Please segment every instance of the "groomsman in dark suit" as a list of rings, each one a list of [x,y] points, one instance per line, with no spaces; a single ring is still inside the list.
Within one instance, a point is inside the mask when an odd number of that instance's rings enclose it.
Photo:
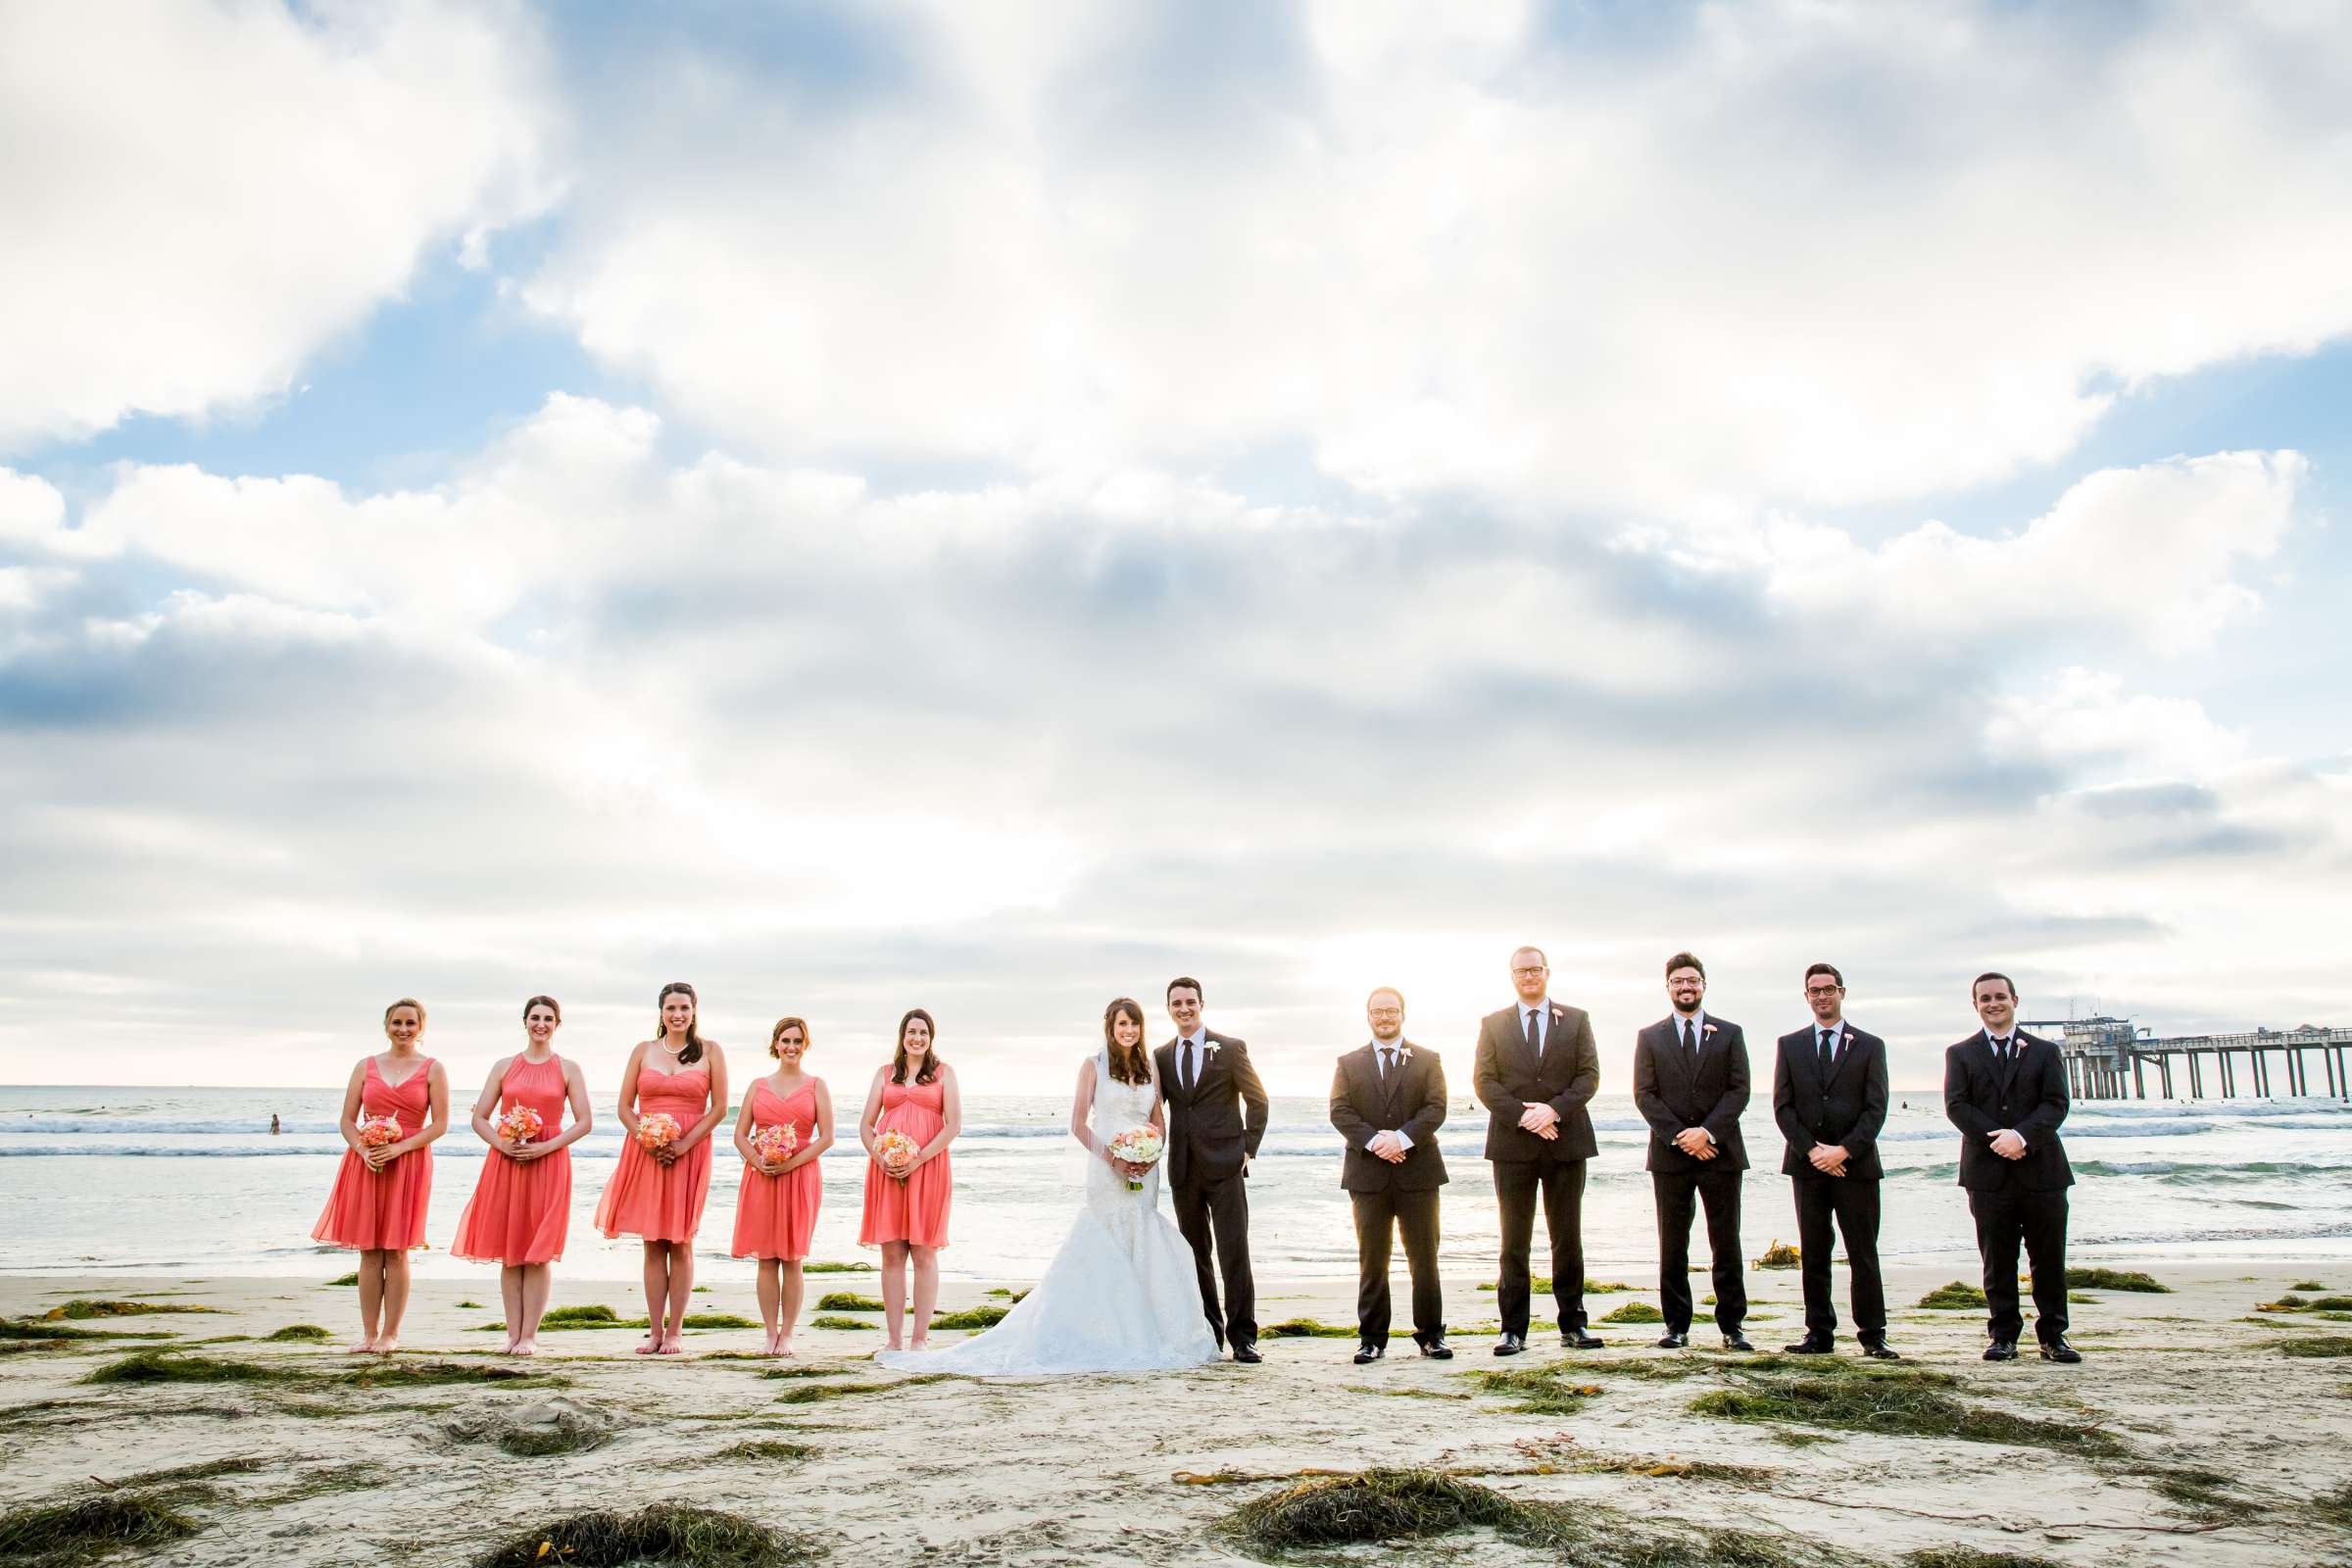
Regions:
[[[1524,1351],[1531,1321],[1532,1280],[1529,1253],[1536,1203],[1541,1196],[1548,1232],[1553,1294],[1564,1346],[1574,1348],[1597,1348],[1603,1342],[1588,1332],[1583,1297],[1585,1272],[1581,1241],[1581,1200],[1596,1144],[1588,1108],[1600,1081],[1597,1052],[1588,1013],[1548,999],[1548,964],[1541,950],[1529,946],[1512,954],[1510,971],[1518,1002],[1483,1018],[1475,1055],[1474,1082],[1477,1097],[1491,1114],[1484,1154],[1494,1169],[1502,1237],[1496,1298],[1502,1332],[1493,1353],[1509,1356]]]
[[[2031,1265],[2040,1355],[2045,1360],[2074,1365],[2082,1357],[2067,1341],[2065,1250],[2071,1167],[2057,1130],[2070,1109],[2066,1070],[2058,1046],[2016,1027],[2017,989],[2007,976],[1989,971],[1972,985],[1972,999],[1984,1028],[1947,1049],[1944,1094],[1948,1119],[1964,1134],[1958,1181],[1967,1190],[1976,1227],[1989,1310],[1987,1360],[2015,1360],[2023,1320],[2017,1292],[2020,1240]]]
[[[1230,1344],[1235,1362],[1260,1363],[1254,1308],[1254,1286],[1248,1242],[1247,1171],[1262,1141],[1268,1121],[1268,1098],[1250,1063],[1245,1041],[1208,1031],[1201,1023],[1202,993],[1199,982],[1188,976],[1171,981],[1165,993],[1166,1007],[1180,1034],[1154,1053],[1169,1117],[1165,1172],[1178,1227],[1193,1250],[1205,1317],[1220,1347]],[[1224,1289],[1222,1306],[1217,1290],[1220,1272]]]
[[[1740,1187],[1748,1162],[1739,1122],[1751,1094],[1748,1059],[1741,1026],[1706,1015],[1702,1004],[1706,987],[1703,964],[1687,951],[1667,960],[1666,985],[1673,1012],[1638,1033],[1634,1065],[1636,1104],[1651,1128],[1645,1164],[1651,1176],[1660,1248],[1660,1294],[1667,1331],[1657,1343],[1662,1349],[1686,1348],[1694,1307],[1689,1278],[1689,1241],[1695,1208],[1703,1201],[1709,1238],[1716,1323],[1727,1350],[1753,1350],[1740,1330],[1747,1308],[1740,1232]]]
[[[1381,988],[1366,1000],[1372,1042],[1339,1057],[1331,1094],[1330,1119],[1346,1140],[1342,1186],[1350,1194],[1359,1253],[1359,1347],[1353,1362],[1363,1365],[1385,1357],[1391,1323],[1390,1265],[1393,1234],[1401,1233],[1412,1283],[1413,1337],[1422,1356],[1447,1360],[1439,1268],[1439,1190],[1448,1179],[1435,1135],[1446,1114],[1446,1087],[1438,1054],[1417,1047],[1403,1036],[1404,1003],[1395,988]]]
[[[1806,1332],[1802,1340],[1784,1348],[1793,1354],[1831,1354],[1837,1323],[1831,1269],[1834,1235],[1841,1235],[1850,1274],[1851,1310],[1860,1347],[1870,1358],[1900,1359],[1886,1341],[1886,1317],[1878,1250],[1883,1172],[1876,1145],[1888,1105],[1888,1073],[1884,1040],[1842,1019],[1845,989],[1837,967],[1818,961],[1804,971],[1804,994],[1815,1023],[1779,1038],[1773,1096],[1774,1117],[1785,1138],[1783,1172],[1791,1178],[1799,1238]]]

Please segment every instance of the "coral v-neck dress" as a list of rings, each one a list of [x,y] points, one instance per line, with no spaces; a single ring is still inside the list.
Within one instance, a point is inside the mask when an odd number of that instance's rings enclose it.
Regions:
[[[345,1249],[405,1250],[423,1248],[432,1178],[432,1158],[429,1146],[400,1155],[379,1171],[371,1170],[357,1150],[347,1148],[323,1210],[312,1233],[314,1241]],[[397,1119],[402,1138],[412,1137],[425,1125],[429,1115],[431,1058],[423,1058],[409,1076],[395,1086],[384,1079],[372,1054],[364,1068],[360,1119],[388,1115]]]
[[[520,1162],[494,1147],[486,1149],[476,1188],[461,1218],[451,1251],[460,1258],[515,1266],[560,1260],[565,1246],[572,1185],[569,1148]],[[557,1055],[535,1064],[517,1053],[503,1079],[497,1117],[519,1105],[535,1110],[542,1120],[541,1144],[561,1134],[567,1096],[563,1060]]]
[[[767,1176],[747,1161],[741,1178],[731,1256],[804,1260],[808,1254],[821,1200],[820,1159],[809,1159],[782,1176]],[[815,1079],[783,1099],[761,1077],[752,1089],[754,1129],[788,1123],[799,1137],[799,1148],[806,1149],[815,1136],[816,1103]]]
[[[666,1165],[654,1158],[634,1138],[626,1139],[618,1163],[600,1200],[594,1224],[609,1239],[629,1233],[647,1241],[691,1242],[700,1228],[711,1175],[711,1139],[702,1139],[683,1156]],[[710,1074],[698,1065],[668,1074],[641,1070],[638,1080],[638,1116],[669,1113],[683,1133],[704,1116],[710,1097]]]

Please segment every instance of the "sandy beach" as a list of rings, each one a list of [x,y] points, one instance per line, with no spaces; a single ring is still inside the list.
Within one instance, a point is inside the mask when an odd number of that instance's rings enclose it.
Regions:
[[[2311,1565],[2352,1559],[2352,1387],[2337,1356],[2287,1353],[2352,1347],[2320,1311],[2256,1312],[2301,1286],[2352,1292],[2352,1275],[2109,1260],[2152,1272],[2171,1294],[2089,1289],[2073,1310],[2084,1366],[1983,1364],[1981,1313],[1910,1307],[1951,1270],[1888,1270],[1901,1368],[1866,1372],[1846,1342],[1836,1366],[1722,1354],[1703,1324],[1690,1354],[1656,1351],[1651,1323],[1599,1324],[1607,1349],[1568,1358],[1548,1335],[1515,1362],[1490,1356],[1493,1297],[1468,1276],[1446,1280],[1459,1355],[1447,1364],[1416,1358],[1399,1328],[1396,1360],[1355,1368],[1352,1338],[1270,1338],[1262,1367],[1219,1363],[1183,1375],[982,1383],[883,1373],[868,1361],[879,1332],[804,1329],[797,1361],[758,1359],[758,1329],[693,1330],[686,1360],[649,1364],[627,1329],[548,1333],[531,1380],[490,1381],[517,1364],[486,1351],[496,1291],[421,1280],[398,1357],[346,1357],[354,1294],[321,1281],[6,1277],[0,1499],[11,1512],[103,1496],[157,1496],[195,1533],[131,1553],[167,1564],[460,1563],[581,1510],[668,1502],[738,1512],[840,1562],[1045,1565],[1132,1557],[1197,1564],[1273,1560],[1275,1548],[1234,1530],[1235,1511],[1322,1470],[1435,1469],[1542,1513],[1553,1535],[1483,1523],[1390,1544],[1427,1562],[2098,1563]],[[1751,1338],[1768,1350],[1798,1333],[1795,1273],[1753,1270]],[[1351,1290],[1265,1285],[1262,1316],[1350,1323]],[[1655,1301],[1654,1281],[1623,1262],[1592,1277],[1639,1288],[1592,1298],[1594,1317]],[[45,1314],[76,1298],[211,1309],[51,1320]],[[91,1375],[155,1350],[170,1377],[90,1382]],[[812,1291],[871,1292],[868,1274],[811,1275]],[[984,1287],[951,1286],[945,1309],[1002,1301]],[[1733,1556],[1708,1531],[1741,1533],[1766,1554]],[[1848,1385],[1886,1400],[1855,1428]],[[638,1304],[603,1284],[592,1298],[627,1318]],[[709,1295],[697,1307],[746,1313],[752,1303]],[[49,1340],[54,1330],[169,1337]],[[558,1305],[589,1304],[559,1280]]]

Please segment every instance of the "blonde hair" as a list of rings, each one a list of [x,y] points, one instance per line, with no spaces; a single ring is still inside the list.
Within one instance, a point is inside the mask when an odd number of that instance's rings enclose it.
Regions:
[[[388,1026],[390,1013],[403,1007],[411,1008],[417,1012],[420,1029],[424,1024],[427,1016],[423,1004],[411,998],[402,998],[387,1005],[383,1014],[383,1021]]]

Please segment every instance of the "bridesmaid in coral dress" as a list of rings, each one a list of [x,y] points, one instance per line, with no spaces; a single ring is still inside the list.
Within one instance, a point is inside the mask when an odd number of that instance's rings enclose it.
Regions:
[[[775,1072],[755,1082],[742,1106],[733,1140],[744,1160],[731,1255],[758,1258],[758,1297],[766,1332],[764,1354],[792,1356],[791,1337],[804,1298],[803,1260],[808,1256],[821,1199],[819,1157],[835,1141],[835,1120],[827,1085],[802,1069],[809,1035],[805,1019],[786,1015],[771,1030],[770,1054],[781,1063]],[[753,1142],[760,1130],[778,1126],[790,1129],[793,1147],[781,1159],[768,1159]]]
[[[553,1261],[561,1258],[566,1239],[571,1191],[569,1147],[591,1131],[592,1111],[581,1069],[554,1053],[551,1042],[562,1021],[559,1002],[539,995],[524,1004],[525,1051],[494,1063],[470,1115],[472,1127],[488,1148],[473,1195],[462,1215],[451,1252],[462,1259],[501,1263],[508,1354],[535,1355],[537,1330],[550,1300]],[[510,1117],[522,1110],[537,1115],[538,1132],[517,1138]]]
[[[637,1354],[682,1354],[681,1333],[693,1284],[693,1242],[703,1217],[711,1174],[710,1134],[727,1108],[726,1067],[719,1045],[702,1040],[696,1028],[699,1000],[690,984],[672,981],[658,996],[661,1035],[634,1047],[623,1072],[617,1112],[628,1140],[599,1205],[594,1223],[609,1239],[631,1233],[642,1240],[650,1336]],[[657,1137],[656,1117],[666,1117],[677,1128],[673,1137]]]
[[[940,1060],[935,1048],[935,1024],[929,1012],[915,1007],[903,1016],[893,1063],[877,1071],[867,1093],[859,1133],[868,1153],[860,1246],[879,1246],[883,1255],[881,1284],[886,1312],[887,1349],[902,1349],[902,1323],[908,1306],[908,1264],[912,1274],[912,1348],[923,1348],[938,1291],[938,1250],[946,1246],[953,1183],[948,1148],[960,1129],[960,1102],[955,1070]],[[890,1164],[881,1146],[884,1133],[901,1132],[916,1147],[903,1163]]]
[[[389,1353],[396,1349],[410,1291],[409,1250],[423,1248],[432,1173],[429,1146],[447,1130],[449,1087],[441,1064],[420,1054],[416,1046],[425,1027],[425,1008],[413,999],[402,999],[386,1008],[383,1025],[391,1049],[363,1058],[351,1074],[337,1128],[348,1146],[327,1202],[312,1234],[315,1241],[361,1251],[358,1282],[364,1338],[350,1351]],[[389,1140],[370,1145],[361,1126],[389,1116],[398,1125]]]

